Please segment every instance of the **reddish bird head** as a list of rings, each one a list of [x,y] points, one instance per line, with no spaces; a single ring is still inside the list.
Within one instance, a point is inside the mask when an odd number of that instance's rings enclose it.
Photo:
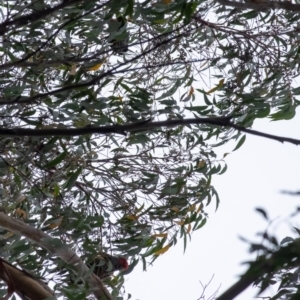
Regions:
[[[125,257],[117,257],[110,255],[106,253],[100,253],[94,260],[94,261],[87,264],[90,268],[93,265],[95,265],[94,272],[98,277],[103,278],[110,276],[116,271],[122,271],[128,269],[128,263]]]
[[[129,265],[128,264],[128,260],[127,262],[126,258],[122,257],[119,257],[118,260],[118,267],[119,265],[121,271],[121,269],[126,270],[127,270]]]

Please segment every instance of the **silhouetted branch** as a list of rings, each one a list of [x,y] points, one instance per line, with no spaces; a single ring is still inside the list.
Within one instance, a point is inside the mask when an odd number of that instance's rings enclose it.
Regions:
[[[256,262],[251,262],[248,270],[241,277],[238,281],[220,296],[215,300],[232,300],[241,293],[253,283],[261,278],[266,274],[278,271],[282,269],[299,267],[300,263],[300,240],[298,239],[292,242],[286,246],[281,248],[277,251],[269,255],[264,255],[259,257]],[[264,289],[268,287],[265,285]],[[261,289],[260,293],[263,291]]]
[[[69,6],[78,2],[80,2],[83,0],[64,0],[59,4],[53,7],[49,7],[43,10],[39,10],[27,15],[16,18],[10,21],[6,21],[0,24],[0,35],[3,35],[6,31],[7,33],[7,28],[11,29],[11,28],[15,29],[25,25],[29,23],[32,23],[45,17],[67,6]]]
[[[237,130],[257,136],[259,136],[278,141],[282,143],[287,142],[296,145],[300,145],[300,140],[286,137],[277,136],[246,128],[242,126],[234,124],[229,120],[234,117],[220,117],[218,118],[196,118],[177,120],[171,120],[152,122],[149,120],[141,121],[133,123],[129,123],[122,125],[92,126],[77,128],[51,129],[34,129],[16,128],[8,129],[0,128],[0,135],[5,136],[38,136],[42,137],[49,136],[76,136],[90,134],[109,134],[113,133],[118,134],[125,135],[129,132],[138,132],[148,130],[155,128],[166,127],[168,128],[176,126],[183,126],[195,124],[206,124],[218,126],[223,126],[233,128]]]
[[[283,2],[275,1],[268,1],[264,0],[258,1],[251,1],[251,0],[243,2],[230,1],[226,0],[217,0],[217,2],[223,5],[228,6],[229,6],[241,9],[253,9],[259,11],[264,11],[268,9],[283,9],[289,11],[295,12],[299,12],[300,10],[300,4],[293,4],[289,1],[281,1]]]

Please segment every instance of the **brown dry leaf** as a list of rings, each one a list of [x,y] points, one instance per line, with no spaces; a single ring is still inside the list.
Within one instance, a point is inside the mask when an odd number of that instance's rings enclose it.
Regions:
[[[198,168],[200,168],[204,167],[206,163],[205,160],[200,160],[197,165]]]
[[[203,203],[201,203],[198,208],[196,212],[199,213],[201,210],[202,212],[203,207]]]
[[[191,85],[189,93],[190,97],[194,92],[194,89]]]
[[[163,254],[168,251],[171,246],[169,243],[168,245],[159,250],[154,253],[154,255],[158,256],[159,255]]]
[[[19,208],[17,208],[16,211],[17,215],[23,219],[26,219],[27,218],[27,214],[26,213],[23,209]]]
[[[188,224],[188,226],[186,230],[187,233],[190,233],[192,226],[191,228],[191,224]]]
[[[171,206],[171,210],[176,211],[174,212],[179,212],[179,208],[177,206],[173,206],[172,208]]]
[[[196,203],[195,203],[189,207],[188,211],[192,211],[191,212],[195,211],[196,207]]]
[[[63,216],[60,216],[58,219],[50,221],[53,222],[49,224],[48,227],[48,228],[53,229],[59,227],[61,225],[63,218]]]
[[[131,220],[138,220],[138,216],[134,215],[130,215],[125,217],[128,219]]]

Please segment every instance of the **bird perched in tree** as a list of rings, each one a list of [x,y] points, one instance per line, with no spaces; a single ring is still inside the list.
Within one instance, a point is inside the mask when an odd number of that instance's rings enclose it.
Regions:
[[[94,267],[93,273],[98,276],[98,277],[103,278],[110,276],[116,271],[120,271],[125,270],[128,268],[128,263],[126,259],[126,258],[118,256],[118,257],[110,255],[106,253],[101,252],[93,261],[87,263],[88,268]]]

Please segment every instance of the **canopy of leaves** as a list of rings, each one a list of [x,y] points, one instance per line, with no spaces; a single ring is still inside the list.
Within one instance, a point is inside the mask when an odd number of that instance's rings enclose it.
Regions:
[[[298,75],[299,43],[298,13],[282,6],[279,14],[268,2],[257,4],[237,3],[237,7],[223,6],[224,2],[175,0],[171,1],[95,0],[50,1],[46,0],[0,1],[1,17],[0,31],[2,42],[0,49],[0,120],[2,128],[63,129],[131,123],[149,119],[156,120],[182,119],[187,116],[202,117],[234,116],[233,122],[249,128],[256,118],[269,117],[274,120],[289,119],[295,115],[300,89],[291,87],[293,78]],[[132,269],[141,259],[144,267],[183,237],[185,247],[190,233],[206,224],[207,215],[203,208],[214,199],[218,208],[219,198],[211,182],[211,175],[225,173],[226,165],[217,159],[213,148],[239,137],[240,133],[228,128],[203,124],[132,132],[125,137],[120,134],[70,136],[0,136],[0,179],[1,209],[10,215],[20,218],[54,237],[58,237],[85,259],[95,255],[100,249],[129,257]],[[51,275],[58,292],[72,298],[72,289],[61,283],[69,281],[53,271],[53,258],[42,249],[4,230],[0,254],[13,262],[18,261],[23,267],[41,275]],[[118,295],[123,279],[111,283],[115,288],[114,293]],[[60,268],[68,267],[56,262]],[[245,139],[241,138],[238,148]]]

